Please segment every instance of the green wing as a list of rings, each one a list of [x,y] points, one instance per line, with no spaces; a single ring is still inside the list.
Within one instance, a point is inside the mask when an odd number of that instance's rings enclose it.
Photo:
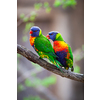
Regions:
[[[34,42],[34,45],[36,49],[40,52],[42,52],[50,55],[54,57],[57,57],[55,54],[51,44],[49,40],[43,35],[42,35],[38,37],[37,37]]]
[[[66,63],[68,67],[70,67],[72,71],[74,70],[73,67],[73,55],[70,45],[68,43],[68,50],[69,48],[68,52],[69,50],[70,55],[69,59],[65,58],[66,59]]]
[[[70,58],[73,62],[73,55],[70,45],[68,43],[68,47],[70,55]]]

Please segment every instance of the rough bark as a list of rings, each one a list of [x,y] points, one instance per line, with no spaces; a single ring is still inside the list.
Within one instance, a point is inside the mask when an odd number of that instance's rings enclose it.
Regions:
[[[63,77],[67,78],[81,82],[84,82],[84,75],[82,74],[71,72],[70,70],[66,70],[63,68],[60,69],[64,72],[63,73],[54,65],[49,63],[43,59],[42,59],[36,55],[31,51],[24,47],[18,44],[17,45],[17,53],[21,54],[23,56],[34,63],[36,63],[40,65],[42,67],[48,70],[49,71],[53,72],[54,73]]]

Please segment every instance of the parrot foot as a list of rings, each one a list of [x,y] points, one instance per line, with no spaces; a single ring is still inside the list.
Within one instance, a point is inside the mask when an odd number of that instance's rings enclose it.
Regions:
[[[71,71],[73,72],[74,71],[74,67],[72,65]]]
[[[39,59],[42,59],[42,57],[39,57]]]
[[[70,69],[68,68],[70,67],[66,67],[66,70]]]

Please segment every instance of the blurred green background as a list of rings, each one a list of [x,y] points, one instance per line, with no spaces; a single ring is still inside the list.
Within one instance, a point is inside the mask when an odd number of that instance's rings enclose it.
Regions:
[[[37,55],[37,54],[31,46],[29,42],[29,34],[30,28],[34,25],[40,27],[42,30],[43,35],[47,35],[49,31],[59,31],[64,39],[71,47],[73,52],[74,60],[74,72],[79,73],[84,73],[84,0],[17,0],[17,43],[23,46],[24,46],[32,51]],[[17,100],[84,100],[84,83],[79,82],[65,78],[62,77],[46,70],[38,65],[33,63],[29,61],[21,55],[17,54]]]

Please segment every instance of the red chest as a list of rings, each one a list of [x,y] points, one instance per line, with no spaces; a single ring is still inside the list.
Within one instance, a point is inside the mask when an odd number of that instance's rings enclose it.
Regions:
[[[53,48],[55,52],[59,51],[63,51],[63,49],[66,53],[68,50],[68,45],[63,41],[54,41],[53,44]]]
[[[32,47],[34,44],[35,38],[37,37],[34,37],[30,36],[30,43]]]

